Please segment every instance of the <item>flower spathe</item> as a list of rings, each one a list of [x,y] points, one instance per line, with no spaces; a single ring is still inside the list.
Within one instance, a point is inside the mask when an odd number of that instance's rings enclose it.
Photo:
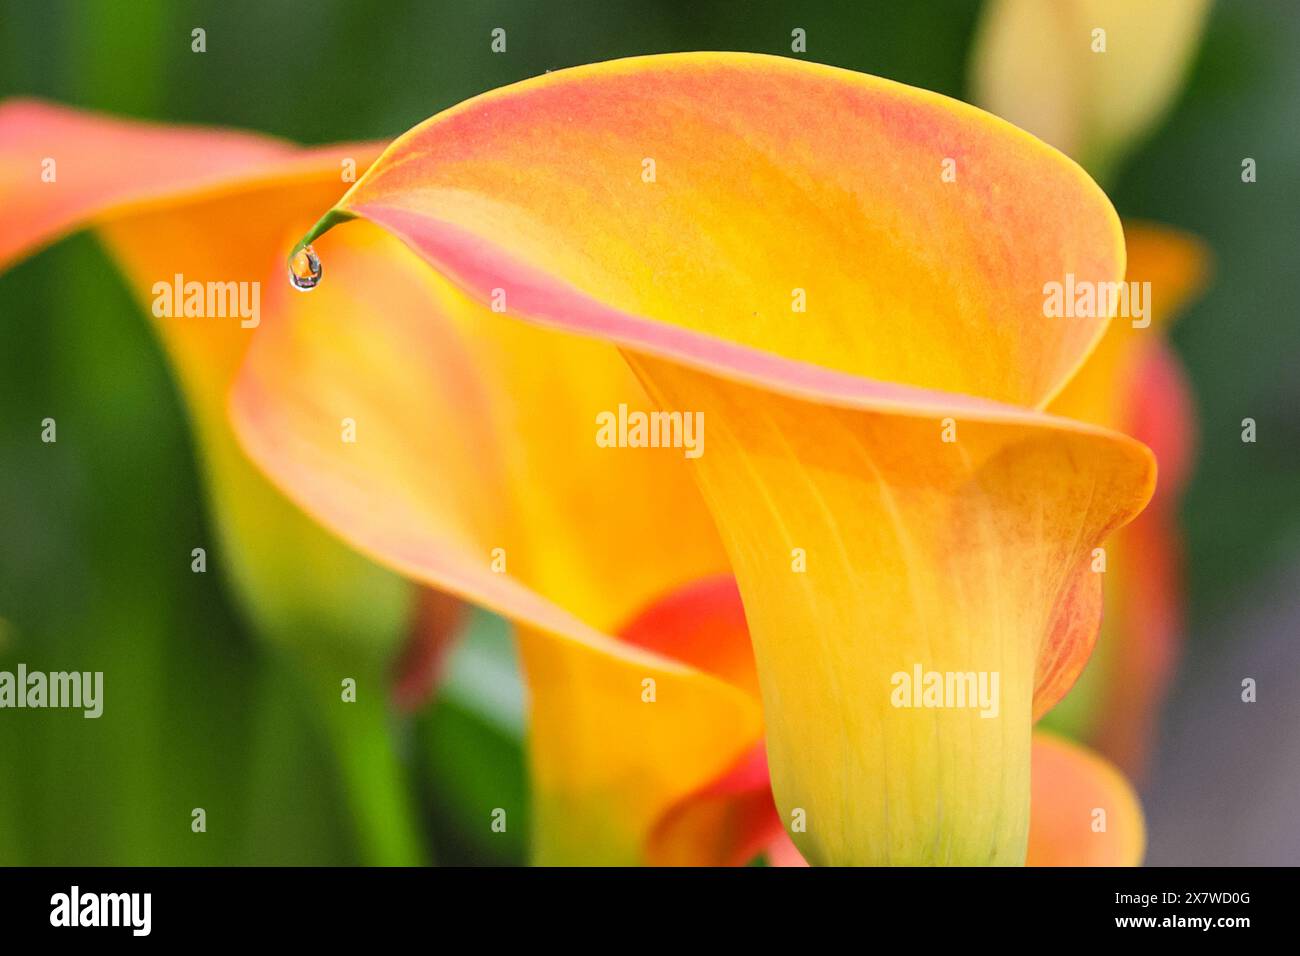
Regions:
[[[1085,561],[1106,535],[1141,511],[1155,481],[1151,454],[1125,436],[1042,412],[1104,333],[1109,316],[1045,320],[1042,285],[1070,274],[1098,283],[1124,276],[1123,234],[1106,198],[1073,162],[1016,129],[967,105],[875,78],[793,61],[740,54],[693,54],[619,61],[552,74],[479,97],[430,120],[393,143],[326,220],[365,219],[403,240],[463,304],[478,309],[475,323],[547,329],[558,349],[616,346],[656,407],[704,412],[709,451],[691,464],[741,591],[754,643],[776,802],[784,817],[800,809],[809,823],[793,838],[812,863],[1022,863],[1028,834],[1030,733],[1034,717],[1053,705],[1078,673],[1096,636],[1101,583]],[[449,506],[457,485],[415,456],[395,466],[392,446],[362,463],[310,438],[309,415],[254,357],[236,392],[235,415],[248,452],[309,512],[379,558],[504,612],[542,634],[562,630],[538,588],[552,589],[533,567],[496,580],[479,555],[490,548]],[[998,671],[1004,700],[997,721],[947,710],[901,711],[889,705],[889,675],[916,662],[938,671]],[[328,267],[347,258],[365,228],[354,224],[311,239]],[[589,430],[592,416],[547,413],[547,425]],[[808,313],[790,314],[793,289],[805,289]],[[940,179],[944,157],[957,157],[958,182]],[[657,160],[654,181],[639,176],[643,156]],[[683,521],[675,541],[692,543],[695,525]],[[589,475],[631,459],[609,455]],[[955,425],[956,441],[942,441],[944,423]]]

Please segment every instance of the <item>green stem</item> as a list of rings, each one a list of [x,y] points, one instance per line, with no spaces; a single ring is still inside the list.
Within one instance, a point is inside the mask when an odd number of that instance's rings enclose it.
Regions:
[[[396,716],[390,706],[387,675],[383,667],[354,653],[342,654],[332,647],[315,647],[308,657],[300,654],[303,674],[310,685],[309,696],[314,707],[319,708],[323,727],[335,753],[363,864],[383,866],[419,866],[430,862],[417,821],[412,774],[399,758],[395,740]],[[355,680],[355,701],[344,701],[344,678]]]

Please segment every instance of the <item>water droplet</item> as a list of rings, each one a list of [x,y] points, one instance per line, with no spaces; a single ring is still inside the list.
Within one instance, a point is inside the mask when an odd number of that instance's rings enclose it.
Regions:
[[[289,275],[290,281],[294,288],[300,291],[309,291],[319,284],[322,273],[322,266],[319,258],[311,245],[306,245],[294,254],[289,263]]]

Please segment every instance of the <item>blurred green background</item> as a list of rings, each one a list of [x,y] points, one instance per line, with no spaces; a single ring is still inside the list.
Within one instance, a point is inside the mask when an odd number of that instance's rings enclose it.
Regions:
[[[210,536],[188,428],[161,349],[95,240],[83,235],[60,243],[0,278],[0,668],[105,670],[107,707],[97,722],[68,712],[6,711],[0,714],[0,864],[354,863],[375,859],[351,818],[345,784],[298,670],[247,630],[217,573],[191,574],[189,548]],[[977,1],[832,3],[477,0],[462,3],[334,0],[0,0],[0,96],[32,95],[124,116],[244,127],[308,143],[388,138],[465,97],[551,69],[633,54],[706,49],[788,53],[791,28],[805,28],[810,58],[962,97]],[[1235,637],[1223,623],[1300,558],[1300,417],[1297,220],[1300,203],[1300,20],[1291,1],[1217,4],[1186,89],[1161,127],[1133,155],[1109,191],[1120,212],[1182,227],[1207,239],[1217,260],[1213,286],[1172,332],[1195,389],[1201,431],[1198,469],[1182,507],[1190,551],[1188,674]],[[388,736],[406,774],[421,840],[409,862],[511,863],[527,858],[521,706],[504,624],[480,614],[440,702],[411,719],[393,719]],[[519,808],[508,834],[492,834],[484,821],[501,804]],[[1238,179],[1242,156],[1257,158],[1260,182],[1248,187]],[[38,423],[48,415],[58,420],[59,443],[41,444]],[[508,53],[491,54],[488,33],[497,25],[508,29]],[[1241,444],[1240,420],[1259,422],[1258,444]],[[190,833],[192,807],[207,809],[208,833]],[[207,32],[207,53],[190,52],[192,28]],[[1156,805],[1178,804],[1156,778]]]

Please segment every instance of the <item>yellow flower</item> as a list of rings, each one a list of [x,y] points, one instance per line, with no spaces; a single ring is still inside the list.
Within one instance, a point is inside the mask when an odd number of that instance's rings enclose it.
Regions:
[[[756,655],[775,799],[802,853],[816,863],[1022,863],[1027,848],[1031,725],[1077,677],[1095,638],[1101,596],[1092,550],[1143,507],[1155,480],[1150,452],[1123,436],[1044,412],[1105,331],[1111,310],[1065,318],[1044,315],[1044,284],[1057,280],[1101,286],[1125,275],[1120,223],[1100,190],[1069,159],[985,113],[933,94],[826,67],[735,53],[633,59],[552,74],[462,103],[397,139],[308,237],[343,287],[302,298],[290,322],[257,338],[234,399],[236,422],[250,455],[309,512],[380,560],[519,621],[539,743],[594,723],[601,729],[533,754],[544,803],[563,767],[590,781],[588,833],[601,833],[602,811],[624,821],[649,816],[648,770],[627,771],[628,751],[660,748],[683,785],[717,776],[704,752],[736,760],[755,733],[750,711],[704,679],[619,652],[607,635],[649,598],[713,569],[712,537],[677,475],[692,470],[740,587]],[[694,460],[675,450],[602,450],[590,431],[600,412],[644,401],[661,412],[704,413],[707,450]],[[890,678],[917,665],[927,673],[999,675],[999,711],[895,707]],[[395,270],[378,309],[394,342],[378,347],[376,326],[350,321],[346,296],[385,265]],[[319,428],[349,408],[372,424],[372,446],[341,447]],[[504,353],[476,359],[494,384],[464,383],[457,350],[487,342]],[[378,229],[400,239],[433,269],[405,264]],[[497,546],[516,557],[506,576],[493,573],[486,556]],[[590,687],[581,706],[537,689]],[[430,307],[401,308],[399,280]],[[639,696],[646,678],[658,681],[653,705]],[[666,472],[647,489],[649,467]]]
[[[1009,0],[993,0],[985,5],[971,60],[971,78],[975,102],[1068,153],[1101,178],[1116,165],[1128,148],[1164,113],[1180,90],[1210,7],[1209,0]]]

